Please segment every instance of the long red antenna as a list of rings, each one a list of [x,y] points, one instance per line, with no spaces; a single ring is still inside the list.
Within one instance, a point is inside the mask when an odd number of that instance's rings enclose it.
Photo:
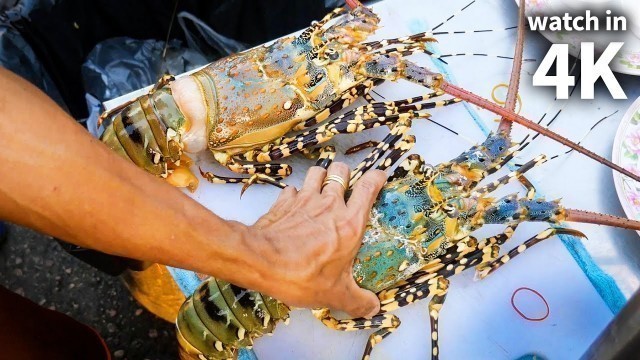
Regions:
[[[454,97],[456,97],[499,115],[505,119],[519,124],[527,128],[535,131],[593,159],[627,176],[636,181],[640,182],[640,176],[637,175],[606,159],[560,135],[551,131],[544,127],[526,118],[500,106],[490,101],[448,82],[442,78],[439,89]]]
[[[604,225],[640,231],[640,221],[614,216],[581,210],[569,209],[565,209],[566,221]]]
[[[346,4],[352,9],[354,9],[360,6],[362,6],[362,3],[358,0],[346,0]]]
[[[506,98],[504,107],[509,110],[514,111],[516,106],[520,82],[524,48],[525,28],[525,0],[520,0],[519,5],[519,15],[517,37],[512,70],[511,74]],[[510,133],[512,126],[512,122],[502,118],[497,131],[504,133]]]

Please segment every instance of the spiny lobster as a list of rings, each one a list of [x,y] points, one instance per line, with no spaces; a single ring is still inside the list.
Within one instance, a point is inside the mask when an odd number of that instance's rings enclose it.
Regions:
[[[640,230],[640,222],[613,216],[565,208],[558,200],[548,201],[535,197],[535,189],[525,180],[528,189],[526,198],[513,194],[497,199],[490,196],[492,192],[514,180],[522,180],[525,172],[547,160],[541,155],[507,175],[484,186],[478,186],[481,181],[508,163],[525,144],[514,144],[510,138],[511,128],[509,119],[502,118],[497,132],[489,135],[482,144],[474,146],[448,162],[431,167],[417,154],[409,155],[394,171],[380,193],[373,207],[361,247],[354,262],[353,275],[359,285],[377,293],[381,303],[381,311],[371,318],[339,320],[332,316],[328,309],[313,310],[313,314],[326,326],[341,331],[377,329],[370,335],[362,359],[370,359],[372,349],[400,325],[400,319],[389,312],[417,301],[431,297],[428,307],[431,324],[432,359],[439,359],[438,334],[439,314],[445,300],[449,286],[449,277],[473,267],[481,280],[532,246],[555,235],[566,234],[586,238],[580,231],[558,227],[564,221],[600,224]],[[238,347],[252,345],[254,339],[266,333],[270,333],[278,322],[288,319],[288,307],[272,298],[210,277],[183,305],[177,321],[178,335],[184,358],[221,359],[235,358]],[[413,147],[416,139],[407,133],[411,125],[411,118],[403,115],[393,125],[390,132],[352,173],[351,184],[364,172],[374,167],[385,171]],[[547,222],[553,225],[501,256],[500,247],[512,237],[519,224],[526,222]],[[524,32],[520,27],[512,79],[505,106],[512,109],[515,105]],[[472,233],[486,224],[503,224],[507,227],[502,234],[483,239],[475,238]],[[325,147],[316,165],[328,168],[334,155],[332,147]],[[521,6],[520,21],[525,17]]]
[[[279,181],[291,173],[290,165],[271,163],[298,152],[312,157],[317,153],[314,147],[329,140],[336,135],[359,132],[382,125],[393,125],[403,118],[428,118],[427,109],[457,103],[462,99],[489,110],[568,146],[638,181],[640,177],[549,130],[487,100],[448,83],[441,75],[410,61],[405,57],[418,53],[432,54],[425,44],[435,40],[434,35],[448,33],[421,33],[399,38],[368,42],[363,41],[377,30],[380,19],[373,11],[356,0],[349,0],[350,11],[337,9],[296,36],[282,38],[269,45],[259,47],[219,60],[192,74],[174,81],[172,77],[165,77],[147,94],[104,113],[99,121],[107,125],[101,139],[112,149],[152,174],[166,178],[170,184],[195,190],[199,182],[190,169],[192,162],[186,153],[195,153],[209,149],[217,161],[235,173],[246,174],[251,177],[226,177],[200,171],[204,178],[213,183],[244,183],[246,187],[257,182],[285,186]],[[375,102],[330,119],[330,115],[349,106],[360,96],[372,101],[368,93],[377,83],[401,79],[430,88],[433,92],[427,95],[405,100],[385,103]],[[433,102],[424,101],[449,93],[456,98]]]

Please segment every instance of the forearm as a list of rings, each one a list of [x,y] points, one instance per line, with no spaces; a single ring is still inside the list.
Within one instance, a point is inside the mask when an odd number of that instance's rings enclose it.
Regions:
[[[249,263],[254,260],[245,247],[246,226],[222,220],[178,190],[144,172],[112,152],[89,134],[45,95],[27,82],[0,68],[0,145],[0,162],[2,169],[0,179],[0,218],[27,226],[76,244],[108,253],[196,270],[249,286],[258,280],[252,278]],[[243,279],[238,279],[238,271],[232,270],[244,265]]]

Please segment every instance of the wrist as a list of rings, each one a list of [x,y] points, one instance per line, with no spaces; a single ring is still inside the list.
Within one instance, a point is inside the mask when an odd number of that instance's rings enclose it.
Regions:
[[[239,286],[254,290],[260,290],[265,282],[265,273],[266,275],[269,267],[265,265],[264,256],[265,250],[260,231],[251,226],[235,221],[225,221],[225,225],[228,226],[228,236],[226,241],[209,243],[217,248],[212,248],[208,256],[206,273],[235,284]],[[218,248],[221,244],[224,248]]]

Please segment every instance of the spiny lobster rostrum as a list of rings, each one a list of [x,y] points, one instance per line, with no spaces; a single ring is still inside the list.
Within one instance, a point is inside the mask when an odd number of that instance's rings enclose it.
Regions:
[[[441,75],[409,61],[405,57],[417,53],[430,53],[425,44],[436,40],[433,36],[447,33],[421,33],[401,38],[364,42],[367,37],[375,32],[380,21],[377,15],[356,0],[348,0],[352,10],[337,9],[296,36],[283,37],[269,45],[259,47],[216,61],[191,75],[176,79],[165,77],[147,94],[104,113],[99,121],[106,126],[101,140],[116,152],[152,174],[165,178],[173,185],[194,190],[198,185],[198,179],[190,170],[192,162],[186,153],[196,153],[209,149],[219,163],[236,173],[250,175],[246,177],[225,177],[202,171],[203,177],[213,183],[245,183],[245,187],[256,182],[285,186],[278,181],[291,173],[290,165],[273,162],[298,152],[311,157],[316,154],[314,147],[329,140],[337,134],[353,133],[383,125],[392,125],[402,118],[414,119],[429,117],[425,109],[453,104],[462,100],[468,101],[536,131],[595,159],[640,182],[639,177],[559,135],[506,109],[446,82]],[[375,103],[354,109],[332,120],[330,115],[350,105],[359,96],[371,102],[368,92],[381,81],[402,79],[430,88],[431,94],[406,100],[387,103]],[[424,102],[447,92],[457,98],[434,102]]]
[[[497,131],[489,135],[482,144],[474,146],[448,162],[431,167],[417,154],[410,155],[395,169],[380,193],[373,207],[361,247],[354,262],[353,275],[359,285],[377,293],[381,303],[381,311],[371,318],[339,320],[332,316],[328,309],[313,310],[313,314],[329,328],[344,331],[374,329],[364,350],[363,359],[369,359],[373,348],[400,325],[400,319],[388,312],[422,299],[431,298],[428,306],[431,323],[432,359],[439,359],[438,334],[439,313],[447,295],[450,277],[474,266],[479,278],[484,278],[530,247],[555,235],[564,234],[585,237],[580,231],[558,227],[564,221],[593,223],[640,230],[640,222],[612,216],[564,208],[559,201],[548,201],[535,197],[535,190],[523,176],[525,172],[546,161],[543,155],[523,165],[517,170],[484,186],[478,186],[481,181],[507,164],[525,144],[512,143],[510,120],[503,117]],[[275,324],[288,318],[288,307],[267,296],[211,278],[201,284],[195,293],[183,305],[177,320],[178,335],[184,358],[233,359],[239,347],[252,345],[254,339],[273,330]],[[401,116],[392,126],[389,134],[352,173],[351,184],[364,172],[377,165],[378,169],[387,170],[413,146],[415,138],[407,133],[411,124],[410,116]],[[505,254],[500,256],[500,247],[512,237],[518,225],[524,222],[548,222],[553,226],[541,232]],[[506,103],[507,110],[515,106],[524,33],[521,26],[516,49],[516,59]],[[529,188],[525,197],[514,194],[498,198],[491,197],[492,192],[513,180],[520,180]],[[506,226],[503,233],[482,240],[471,234],[485,224],[502,224]],[[316,165],[327,167],[333,159],[333,149],[325,146]],[[524,15],[521,9],[520,17],[522,25]]]

